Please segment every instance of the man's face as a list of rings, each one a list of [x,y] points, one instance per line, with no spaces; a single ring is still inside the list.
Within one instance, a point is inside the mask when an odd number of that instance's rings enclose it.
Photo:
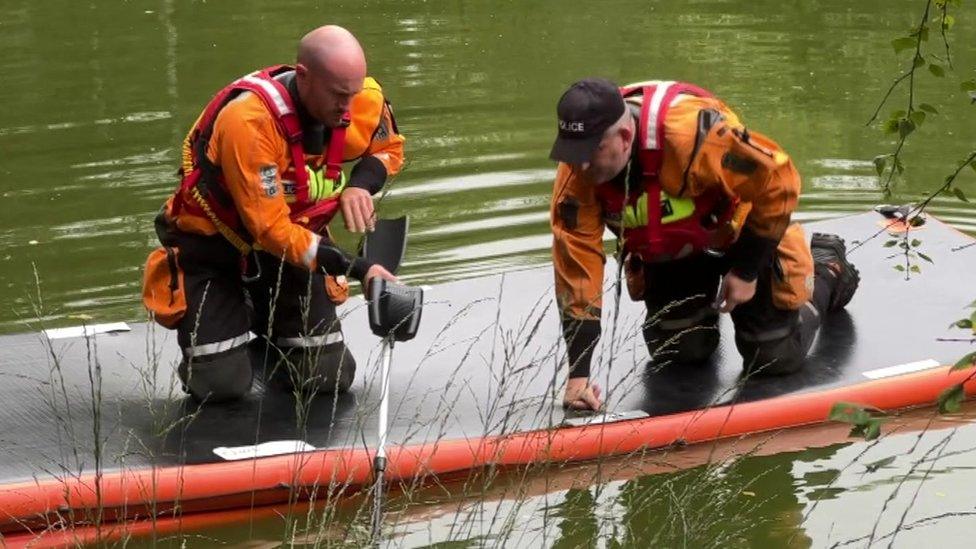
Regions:
[[[328,127],[337,127],[340,123],[343,114],[348,111],[353,97],[362,89],[364,76],[357,75],[344,76],[335,74],[325,70],[311,70],[302,65],[298,65],[297,72],[299,93],[306,109],[311,116]]]
[[[625,127],[610,131],[602,140],[593,153],[590,161],[576,166],[585,177],[597,183],[601,183],[610,180],[622,171],[626,166],[630,158],[632,132]]]

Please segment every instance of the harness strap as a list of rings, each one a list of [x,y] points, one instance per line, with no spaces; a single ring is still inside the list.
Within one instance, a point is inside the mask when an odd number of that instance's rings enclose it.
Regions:
[[[343,116],[340,125],[332,130],[330,140],[326,154],[326,171],[325,175],[327,179],[335,180],[341,176],[341,172],[343,160],[345,144],[345,136],[347,129],[351,122],[351,115],[347,111]]]
[[[249,244],[235,232],[218,218],[207,201],[202,195],[197,187],[193,186],[189,191],[191,195],[209,219],[221,234],[227,240],[244,256],[248,255],[254,248]]]

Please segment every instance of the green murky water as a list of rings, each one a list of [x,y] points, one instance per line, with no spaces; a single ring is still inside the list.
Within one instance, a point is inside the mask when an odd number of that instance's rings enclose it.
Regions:
[[[554,99],[570,81],[592,73],[623,82],[660,78],[687,80],[709,88],[738,109],[747,124],[776,138],[792,155],[805,179],[799,219],[817,219],[861,211],[883,200],[870,158],[890,151],[895,142],[864,124],[901,65],[888,43],[914,23],[924,4],[918,0],[825,1],[499,2],[448,1],[280,2],[88,2],[3,0],[0,9],[0,275],[0,332],[29,331],[39,325],[77,324],[80,314],[99,322],[143,318],[138,298],[140,269],[152,241],[150,219],[174,186],[179,139],[210,95],[229,80],[258,67],[292,60],[296,38],[317,23],[336,22],[354,30],[366,47],[372,74],[383,83],[407,138],[407,163],[383,214],[410,213],[413,231],[406,277],[429,283],[542,263],[548,260],[547,205],[553,167],[546,157],[553,134]],[[654,542],[668,546],[696,546],[726,539],[721,532],[745,532],[731,545],[826,545],[867,534],[898,481],[928,450],[921,444],[890,465],[886,477],[852,474],[844,477],[843,497],[832,493],[801,521],[814,501],[823,495],[815,479],[866,448],[857,444],[746,460],[731,470],[699,471],[720,479],[716,486],[756,492],[752,509],[701,501],[714,520],[693,535],[668,527]],[[685,477],[673,474],[602,483],[598,489],[550,494],[518,511],[523,545],[612,545],[628,531],[648,537],[671,508],[664,498],[635,512],[619,502],[680,489]],[[951,36],[955,72],[940,80],[925,73],[918,86],[919,99],[940,109],[909,142],[895,201],[909,201],[936,187],[974,145],[974,113],[955,81],[972,78],[976,61],[976,10],[966,1]],[[974,507],[976,475],[969,466],[973,453],[935,464],[944,488],[925,482],[910,512],[917,519]],[[895,541],[937,540],[942,545],[964,545],[960,532],[972,527],[973,517],[950,517],[921,524]],[[976,232],[976,206],[939,197],[929,210],[965,231]],[[405,545],[448,540],[436,521],[457,521],[458,512],[423,518]],[[474,530],[455,530],[457,537],[492,544],[492,523],[475,521]],[[893,525],[908,503],[901,491],[883,511]],[[954,437],[960,448],[976,445],[976,429],[964,425]],[[972,173],[959,186],[976,196]],[[755,477],[765,486],[753,490],[739,486]]]

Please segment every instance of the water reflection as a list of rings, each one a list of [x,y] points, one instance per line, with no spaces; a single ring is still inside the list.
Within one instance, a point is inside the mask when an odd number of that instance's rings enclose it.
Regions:
[[[898,12],[893,5],[821,6],[791,5],[789,15],[780,4],[707,0],[640,5],[619,1],[569,11],[559,5],[478,7],[461,1],[436,8],[417,2],[343,6],[340,20],[360,32],[370,54],[371,70],[388,91],[408,140],[408,164],[384,205],[384,213],[410,213],[415,234],[405,275],[429,284],[447,277],[489,273],[547,261],[547,200],[553,169],[546,156],[552,135],[552,102],[566,83],[587,72],[611,76],[622,82],[657,77],[685,78],[713,89],[740,109],[747,123],[779,139],[797,162],[807,182],[798,218],[812,220],[862,211],[882,200],[870,158],[886,149],[877,131],[862,124],[891,75],[888,65],[870,60],[890,58],[890,28]],[[293,54],[294,20],[277,16],[270,6],[163,3],[150,9],[132,5],[79,6],[62,0],[40,4],[16,0],[0,7],[6,80],[0,96],[6,107],[0,125],[0,197],[6,201],[0,223],[0,331],[16,331],[24,315],[23,296],[34,289],[33,262],[44,280],[46,302],[52,310],[79,301],[71,296],[80,289],[116,287],[115,294],[84,312],[104,321],[142,317],[136,293],[114,281],[123,266],[140,265],[148,248],[150,219],[173,185],[180,137],[208,96],[228,80],[265,63],[287,61]],[[936,141],[917,140],[895,200],[914,200],[953,165]],[[962,230],[976,231],[974,206],[940,198],[931,209]],[[940,133],[967,136],[964,118],[953,116],[953,105],[931,100],[940,111]],[[972,54],[969,28],[959,28],[955,48],[960,60]],[[314,12],[319,6],[295,0],[289,6]],[[52,34],[72,38],[56,45],[41,38]],[[76,25],[80,17],[95,17],[87,29]],[[761,66],[763,78],[749,77]],[[930,93],[927,80],[919,93]]]

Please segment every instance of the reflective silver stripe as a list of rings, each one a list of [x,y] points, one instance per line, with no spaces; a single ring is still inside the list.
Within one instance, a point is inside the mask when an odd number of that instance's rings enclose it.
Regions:
[[[652,322],[652,325],[664,330],[674,331],[675,330],[683,330],[700,324],[705,320],[714,318],[718,315],[717,311],[709,307],[700,309],[688,317],[673,319],[663,319],[656,322]]]
[[[302,262],[305,267],[311,270],[314,261],[316,257],[320,239],[319,234],[311,233],[313,238],[309,246],[302,255]]]
[[[645,139],[645,148],[655,150],[660,148],[657,142],[657,122],[663,99],[668,90],[675,83],[672,81],[661,81],[656,87],[649,106]]]
[[[740,331],[738,334],[741,339],[747,341],[755,343],[762,343],[782,339],[790,335],[795,328],[792,326],[789,325],[757,333],[748,333],[744,331]]]
[[[228,339],[216,342],[198,345],[184,349],[184,354],[188,357],[200,357],[224,352],[248,343],[255,337],[251,332],[247,332],[238,336]]]
[[[241,78],[242,81],[259,86],[271,97],[276,108],[279,116],[292,113],[292,111],[287,105],[287,104],[275,86],[265,80],[249,75]]]
[[[276,343],[279,347],[296,348],[303,348],[320,347],[329,345],[343,341],[343,336],[341,332],[333,332],[331,333],[317,336],[281,337],[276,339]]]

